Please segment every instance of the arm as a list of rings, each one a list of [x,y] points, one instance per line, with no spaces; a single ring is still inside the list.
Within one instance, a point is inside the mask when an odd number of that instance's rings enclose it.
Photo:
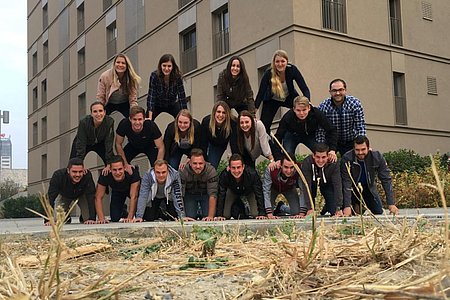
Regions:
[[[139,191],[140,181],[139,181],[131,184],[130,189],[130,204],[129,211],[127,219],[130,221],[134,218],[137,207],[137,202]]]
[[[293,65],[292,65],[293,77],[295,81],[299,87],[301,91],[304,96],[311,100],[310,90],[309,89],[301,73],[297,67]]]
[[[334,195],[336,206],[336,212],[340,211],[342,208],[343,203],[342,182],[341,178],[340,169],[338,163],[332,163],[330,166],[331,175],[332,183],[334,191]]]
[[[324,113],[320,111],[321,110],[315,108],[315,113],[317,117],[319,125],[319,128],[322,127],[325,133],[326,142],[330,149],[330,151],[335,151],[337,147],[337,142],[338,136],[336,127],[331,123]],[[316,139],[318,135],[316,131]]]
[[[256,121],[256,134],[262,150],[263,155],[267,158],[273,161],[274,158],[273,158],[271,149],[269,145],[269,139],[268,135],[265,130],[265,128],[262,122],[258,121],[257,123]]]
[[[261,80],[258,92],[256,98],[255,103],[256,109],[258,109],[261,103],[266,100],[267,97],[271,96],[271,90],[270,84],[271,70],[269,69],[265,71],[265,72],[262,79]],[[270,93],[270,95],[267,95],[267,93]]]
[[[98,82],[96,95],[96,99],[104,104],[106,104],[107,95],[106,94],[106,82],[105,84],[106,77],[103,75],[106,73],[103,73],[100,77]]]
[[[273,209],[271,201],[271,194],[272,180],[270,172],[271,171],[267,168],[266,168],[263,179],[262,183],[264,202],[265,206],[265,210],[269,218],[273,218]]]
[[[227,183],[227,174],[225,174],[229,171],[224,170],[220,176],[218,184],[218,194],[217,201],[216,216],[219,217],[223,217],[224,206],[228,184]]]
[[[261,180],[259,175],[255,170],[254,174],[255,174],[253,177],[254,181],[252,187],[253,185],[253,190],[255,195],[256,203],[257,201],[258,212],[258,216],[262,216],[265,217],[266,215],[263,195],[262,186]]]
[[[246,101],[248,105],[248,111],[255,116],[256,114],[255,100],[254,100],[253,96],[253,92],[250,84],[248,84],[246,91]]]
[[[169,123],[165,131],[164,136],[164,140],[163,138],[165,150],[165,159],[168,160],[170,155],[171,154],[174,141],[174,126],[175,126],[174,122],[170,123]]]
[[[390,173],[390,169],[389,169],[385,160],[381,153],[375,150],[374,154],[376,154],[378,163],[378,177],[381,182],[382,185],[385,192],[387,204],[390,205],[395,205],[394,196],[392,185],[392,179]]]
[[[347,159],[344,156],[341,160],[340,167],[341,176],[343,189],[343,208],[350,208],[351,204],[352,186],[352,181],[349,173],[351,170],[351,162]]]
[[[132,88],[129,95],[129,101],[130,107],[135,106],[137,106],[138,105],[137,100],[137,88]]]
[[[356,136],[361,135],[366,135],[366,127],[365,122],[364,111],[362,107],[360,102],[358,101],[356,106],[355,104],[355,120],[354,124],[355,128]]]
[[[142,178],[141,185],[139,190],[139,194],[137,202],[136,213],[135,215],[137,219],[142,219],[143,217],[151,191],[151,175],[150,171],[145,173],[144,177]]]
[[[108,126],[107,130],[107,134],[104,142],[105,144],[105,150],[106,162],[107,164],[111,162],[111,160],[114,155],[113,149],[114,145],[114,135],[115,137],[114,130],[114,119],[108,116],[105,116],[104,122],[108,121],[107,126]],[[107,120],[109,119],[110,121]]]
[[[57,176],[59,175],[58,171],[55,171],[52,176],[50,181],[48,190],[47,194],[49,202],[51,207],[54,208],[55,202],[56,199],[59,194],[60,187],[62,183],[62,178],[61,176]]]
[[[149,79],[149,88],[147,98],[147,111],[151,114],[153,112],[157,96],[157,91],[158,79],[156,73],[157,72],[152,72]],[[152,120],[151,116],[150,114],[150,120],[151,118]]]
[[[312,165],[312,160],[311,156],[308,156],[302,163],[300,168],[305,178],[306,182],[306,186],[302,180],[302,189],[304,192],[305,204],[308,211],[312,209],[311,203],[307,189],[312,193],[312,170],[311,163]],[[312,199],[314,203],[314,201],[316,199]]]
[[[89,172],[84,176],[83,180],[85,177],[87,181],[87,184],[85,188],[85,194],[88,206],[89,214],[89,220],[85,220],[85,224],[90,220],[95,221],[96,221],[95,202],[95,197],[96,191],[95,184],[93,180],[91,172],[87,171]]]
[[[279,125],[275,134],[275,136],[281,144],[283,144],[283,140],[285,135],[288,128],[288,121],[287,123],[288,111],[281,119]],[[273,146],[274,144],[274,149],[273,153],[276,161],[280,160],[283,152],[282,151],[279,145],[274,141]]]
[[[97,223],[104,224],[109,222],[106,220],[104,215],[102,202],[104,194],[105,194],[106,188],[105,186],[99,183],[97,185],[95,197],[95,208],[98,218],[98,219]]]
[[[207,190],[209,197],[208,219],[211,220],[214,218],[216,211],[216,207],[218,188],[218,180],[217,173],[215,169],[215,168],[208,164],[207,164],[206,168],[207,168],[208,175],[207,186]]]
[[[165,151],[165,147],[164,142],[162,137],[158,137],[160,138],[154,140],[155,146],[156,146],[158,150],[157,159],[164,159]]]
[[[83,119],[79,121],[79,125],[77,131],[76,139],[74,141],[76,144],[76,157],[83,159],[84,159],[86,155],[87,139],[87,133],[88,127],[87,129],[86,121],[90,121],[89,120]]]
[[[219,75],[217,83],[217,96],[216,100],[219,101],[226,101],[227,97],[225,93],[225,86],[224,69]]]
[[[182,186],[180,177],[178,172],[174,170],[174,172],[172,176],[174,176],[172,183],[172,192],[173,204],[178,215],[178,219],[179,217],[180,219],[185,217],[184,207],[182,195]],[[171,176],[170,173],[169,176]]]
[[[187,109],[187,104],[185,92],[184,87],[183,80],[180,76],[180,78],[178,78],[176,83],[177,85],[177,96],[180,103],[180,107],[183,109]]]

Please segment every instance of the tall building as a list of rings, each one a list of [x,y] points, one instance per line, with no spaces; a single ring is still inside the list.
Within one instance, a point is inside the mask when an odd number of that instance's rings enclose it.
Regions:
[[[317,105],[328,96],[328,83],[335,78],[344,78],[348,84],[348,93],[358,97],[364,106],[368,131],[373,147],[384,151],[408,148],[423,154],[449,150],[450,126],[449,119],[450,41],[448,37],[450,0],[421,1],[401,0],[245,0],[181,0],[177,1],[157,0],[111,0],[95,1],[73,0],[28,0],[28,46],[29,176],[29,192],[38,191],[56,169],[66,165],[79,118],[86,114],[90,103],[95,99],[97,83],[100,73],[110,67],[112,58],[118,52],[126,53],[143,79],[139,94],[139,104],[145,107],[149,75],[156,67],[159,57],[165,53],[173,53],[185,76],[185,88],[194,117],[200,119],[210,112],[214,100],[218,75],[232,55],[238,54],[244,59],[255,96],[261,76],[270,63],[273,52],[279,48],[287,50],[291,62],[300,68],[310,88],[313,104]],[[93,153],[87,156],[88,167],[102,164]],[[156,120],[162,132],[170,118],[162,115]]]
[[[7,138],[3,137],[3,133],[0,139],[0,168],[3,169],[12,169],[12,145],[11,138],[9,137]]]

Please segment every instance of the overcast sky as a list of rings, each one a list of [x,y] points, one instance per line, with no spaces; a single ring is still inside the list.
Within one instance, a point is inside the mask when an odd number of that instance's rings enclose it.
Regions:
[[[2,1],[2,15],[0,19],[0,50],[2,61],[2,70],[0,73],[0,79],[2,94],[0,104],[0,111],[6,110],[10,112],[10,124],[1,124],[1,132],[7,136],[11,136],[13,148],[13,168],[18,169],[22,169],[27,168],[27,66],[27,15],[26,0],[14,0],[12,1]]]

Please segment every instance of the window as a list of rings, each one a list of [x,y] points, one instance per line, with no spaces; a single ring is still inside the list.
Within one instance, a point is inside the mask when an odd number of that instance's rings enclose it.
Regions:
[[[78,79],[79,79],[85,76],[85,48],[83,48],[78,51]]]
[[[47,117],[43,117],[41,120],[41,142],[45,142],[47,139]]]
[[[84,11],[84,2],[77,7],[77,33],[80,34],[84,31],[85,27],[85,20]]]
[[[178,3],[178,7],[181,8],[185,6],[189,3],[193,1],[191,0],[179,0]]]
[[[45,78],[41,83],[41,100],[43,106],[47,101],[47,81]]]
[[[114,20],[114,22],[110,24],[107,28],[107,58],[109,58],[115,55],[116,53],[116,46],[117,32],[116,23]]]
[[[47,41],[43,43],[43,66],[46,66],[48,64],[49,60],[49,54],[48,41]]]
[[[322,0],[322,8],[323,28],[332,30],[344,33],[346,33],[347,28],[346,27],[346,0]]]
[[[422,2],[422,13],[423,19],[431,21],[433,20],[432,13],[432,7],[431,3],[426,2]]]
[[[32,105],[33,111],[37,110],[38,106],[38,90],[36,86],[34,89],[33,87],[32,96]]]
[[[78,96],[78,117],[79,119],[83,118],[86,114],[86,95],[87,94],[83,93]]]
[[[389,8],[390,20],[391,38],[391,42],[392,44],[402,46],[402,34],[401,21],[400,4],[400,0],[389,0]]]
[[[35,146],[38,144],[38,125],[36,121],[32,126],[33,126],[32,131],[32,145]]]
[[[46,3],[42,8],[43,27],[44,30],[47,26],[48,28],[48,3]]]
[[[430,95],[438,95],[437,86],[437,81],[436,77],[432,77],[428,76],[427,79],[427,93]]]
[[[181,67],[184,73],[186,73],[197,68],[197,64],[196,33],[196,27],[187,31],[181,34]]]
[[[112,4],[112,0],[103,0],[103,11],[106,11]]]
[[[32,56],[32,72],[33,76],[37,74],[37,50]]]
[[[213,45],[214,49],[213,50],[214,58],[217,58],[226,54],[230,52],[229,45],[229,15],[228,6],[226,5],[225,7],[219,10],[213,14],[214,22],[213,27],[214,25],[213,34]]]
[[[407,125],[407,113],[405,85],[405,75],[402,73],[393,72],[393,76],[394,98],[395,106],[394,104],[395,110],[395,125]]]
[[[41,177],[42,179],[46,179],[47,177],[47,154],[43,154],[41,157]]]

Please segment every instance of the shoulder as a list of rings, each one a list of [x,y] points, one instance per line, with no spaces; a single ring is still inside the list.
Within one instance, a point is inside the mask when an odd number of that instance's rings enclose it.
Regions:
[[[107,115],[106,115],[104,119],[105,124],[111,126],[113,126],[114,122],[114,120],[111,116]]]
[[[211,119],[211,115],[206,115],[208,116],[205,116],[202,120],[201,124],[204,125],[210,126],[209,125],[210,119]]]
[[[99,81],[103,81],[104,80],[109,79],[111,80],[113,76],[112,69],[109,69],[105,71],[100,75],[99,80]]]
[[[201,127],[200,126],[200,122],[198,120],[194,119],[193,118],[193,123],[195,128]]]
[[[166,128],[166,132],[174,131],[175,121],[172,121],[172,122],[168,124]]]
[[[361,101],[357,98],[353,96],[349,95],[346,95],[345,98],[346,102],[350,105],[355,106],[361,106]]]
[[[331,104],[331,98],[328,98],[324,100],[319,104],[318,108],[322,110],[329,107]]]
[[[353,150],[351,150],[347,151],[342,157],[342,160],[345,161],[352,161],[353,159]]]

